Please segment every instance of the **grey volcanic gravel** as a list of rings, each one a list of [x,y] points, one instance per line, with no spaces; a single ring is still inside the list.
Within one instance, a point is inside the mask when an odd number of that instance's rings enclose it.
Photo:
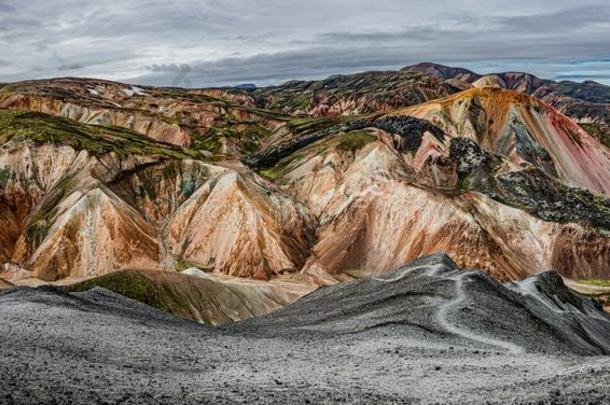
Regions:
[[[421,260],[393,273],[321,289],[288,306],[265,317],[215,328],[180,320],[139,303],[100,289],[70,294],[55,288],[16,288],[0,293],[0,403],[85,403],[130,404],[173,403],[466,403],[610,403],[610,358],[605,355],[610,339],[610,318],[587,299],[564,289],[561,279],[549,272],[506,288],[479,272],[457,270],[448,257],[439,254]]]

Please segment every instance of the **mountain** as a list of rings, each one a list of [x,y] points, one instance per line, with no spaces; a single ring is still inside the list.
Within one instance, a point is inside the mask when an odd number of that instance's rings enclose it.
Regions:
[[[440,336],[444,330],[450,333],[449,339],[482,346],[488,349],[515,353],[566,351],[581,354],[610,354],[610,341],[607,334],[610,327],[610,315],[602,311],[595,301],[579,295],[566,288],[560,276],[553,272],[540,273],[524,280],[502,285],[483,272],[461,269],[446,255],[440,254],[422,258],[394,271],[378,277],[365,278],[321,289],[282,309],[260,318],[254,318],[242,324],[228,326],[229,330],[244,330],[270,336],[292,336],[299,333],[316,332],[323,334],[356,334],[367,331],[383,329],[391,325],[399,326],[393,333],[403,329],[412,337],[445,346],[449,344]]]
[[[87,79],[58,79],[48,81],[11,84],[0,92],[11,108],[0,110],[0,156],[2,213],[0,229],[2,276],[19,283],[78,281],[120,270],[173,272],[193,267],[219,275],[265,281],[303,273],[295,289],[312,290],[308,283],[332,284],[353,278],[354,273],[376,274],[395,269],[423,255],[446,251],[463,267],[481,268],[502,281],[521,279],[541,270],[554,269],[572,278],[603,278],[609,276],[610,151],[555,109],[521,92],[479,87],[383,113],[334,117],[299,117],[256,107],[255,97],[231,90],[192,90],[144,88]],[[174,144],[134,124],[140,116],[175,117],[181,114],[193,118],[193,125],[175,124],[186,131],[188,142]],[[85,117],[132,114],[117,125]],[[328,80],[351,89],[359,78]],[[212,121],[202,118],[200,112],[212,109]],[[70,115],[74,106],[91,114]],[[252,125],[265,130],[251,132]],[[427,83],[441,83],[429,77]]]
[[[5,202],[2,232],[4,243],[3,261],[25,266],[27,275],[51,281],[67,277],[92,277],[122,268],[175,270],[177,261],[190,261],[211,270],[248,277],[267,278],[272,274],[299,267],[305,259],[309,229],[307,213],[291,200],[265,186],[252,174],[210,164],[201,152],[161,143],[143,135],[115,127],[89,126],[39,113],[3,111],[3,149],[0,159],[3,164],[2,198]],[[189,234],[187,229],[198,229],[197,233]]]
[[[496,277],[505,280],[526,277],[534,269],[554,268],[566,275],[580,277],[575,271],[606,278],[609,240],[605,232],[610,205],[607,197],[567,186],[545,167],[553,168],[560,164],[561,154],[551,155],[532,138],[528,148],[498,151],[493,140],[501,133],[479,132],[479,143],[471,141],[473,134],[463,132],[461,127],[450,135],[424,121],[402,116],[389,116],[372,121],[356,121],[302,137],[262,152],[248,162],[310,209],[318,219],[317,241],[303,270],[322,278],[347,270],[365,269],[377,273],[398,267],[419,256],[440,251],[447,251],[464,267],[484,268]],[[599,161],[591,164],[608,167],[609,153],[575,125],[567,140],[583,139],[581,143],[591,142]],[[595,173],[583,174],[583,184],[606,184],[604,176],[600,181]],[[547,159],[527,159],[525,152],[536,147]],[[500,99],[518,94],[490,91],[491,97]],[[504,137],[516,137],[510,127]],[[510,145],[508,140],[496,144]],[[590,242],[581,245],[584,237]],[[534,100],[524,96],[528,103]]]
[[[0,89],[0,108],[32,111],[63,117],[90,125],[113,126],[125,128],[165,143],[205,150],[207,154],[218,158],[235,156],[256,149],[258,141],[290,118],[284,114],[255,108],[253,99],[234,89],[221,90],[217,89],[188,90],[176,88],[163,88],[141,87],[120,83],[91,79],[62,78],[42,81],[29,81],[10,84]]]
[[[243,320],[253,317],[265,315],[294,301],[315,289],[315,284],[305,282],[299,277],[282,277],[270,282],[266,282],[213,275],[192,267],[179,273],[171,272],[122,270],[67,286],[66,292],[85,292],[98,288],[102,288],[135,300],[160,310],[188,320],[214,325]]]
[[[294,115],[329,117],[364,114],[382,111],[388,111],[407,105],[412,105],[451,94],[460,89],[435,77],[424,75],[420,73],[403,71],[390,72],[370,72],[348,75],[336,75],[320,81],[292,81],[276,87],[260,88],[246,93],[254,98],[258,106],[281,111]]]
[[[610,87],[591,81],[586,81],[582,83],[566,81],[556,82],[540,79],[530,74],[509,72],[497,75],[491,75],[485,76],[472,84],[477,87],[486,86],[518,90],[531,95],[554,107],[580,124],[582,128],[600,140],[606,147],[610,147]]]
[[[520,92],[500,90],[487,88],[468,90],[445,99],[437,100],[401,110],[403,114],[427,119],[442,128],[446,133],[471,139],[486,150],[509,157],[516,166],[526,162],[540,168],[548,175],[557,177],[567,184],[589,189],[597,193],[610,194],[610,151],[595,141],[570,120],[545,104]]]
[[[480,75],[469,70],[462,68],[451,67],[429,62],[424,62],[408,66],[402,69],[402,71],[413,72],[418,72],[428,76],[444,80],[453,79],[459,80],[467,82],[472,82],[479,79]]]
[[[411,403],[512,403],[608,403],[610,392],[600,381],[609,376],[610,318],[604,310],[610,276],[610,149],[550,103],[554,96],[572,105],[603,107],[604,90],[590,83],[573,87],[518,73],[481,76],[467,71],[423,63],[398,72],[371,72],[264,88],[186,89],[139,86],[99,80],[68,78],[11,83],[0,88],[0,360],[0,403],[17,403]]]
[[[520,72],[509,72],[480,75],[464,69],[429,63],[424,63],[404,68],[408,71],[415,71],[446,80],[450,79],[465,81],[476,87],[492,87],[520,91],[533,96],[554,107],[580,124],[585,130],[598,139],[606,146],[610,148],[610,87],[591,81],[580,82],[564,81],[557,82],[550,80],[541,79],[531,74]]]
[[[348,75],[336,75],[324,80],[314,81],[292,81],[279,86],[254,89],[243,94],[251,97],[258,106],[279,110],[293,115],[306,116],[327,117],[384,112],[447,96],[474,87],[492,87],[519,91],[539,99],[557,109],[574,120],[590,134],[610,148],[610,87],[589,80],[582,83],[567,81],[558,82],[539,78],[532,74],[521,72],[507,72],[482,75],[466,69],[427,62],[409,66],[395,72],[370,72]]]
[[[610,317],[590,300],[566,289],[557,273],[541,273],[521,282],[503,286],[480,271],[459,269],[447,256],[435,254],[388,273],[321,289],[269,315],[216,328],[183,320],[102,288],[70,293],[55,287],[20,287],[0,293],[0,335],[5,343],[0,350],[0,386],[4,403],[180,403],[184,404],[251,402],[292,403],[490,403],[490,398],[499,403],[525,402],[538,403],[606,403],[610,395],[609,386],[600,383],[610,376],[608,360]]]

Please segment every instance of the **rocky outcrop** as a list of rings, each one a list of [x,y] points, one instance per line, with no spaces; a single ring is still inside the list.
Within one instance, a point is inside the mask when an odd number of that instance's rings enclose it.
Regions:
[[[541,102],[521,93],[499,89],[483,88],[459,93],[448,98],[404,109],[400,113],[426,119],[444,130],[450,137],[460,137],[472,139],[485,150],[506,156],[517,166],[523,163],[535,166],[550,176],[557,176],[568,185],[586,188],[595,193],[610,193],[610,151],[565,116]]]
[[[577,222],[610,230],[610,199],[603,196],[597,196],[586,190],[567,187],[537,168],[502,172],[503,159],[484,151],[472,140],[463,138],[453,138],[451,142],[449,159],[456,161],[459,186],[464,189],[481,192],[503,203],[525,210],[547,221],[562,222]]]

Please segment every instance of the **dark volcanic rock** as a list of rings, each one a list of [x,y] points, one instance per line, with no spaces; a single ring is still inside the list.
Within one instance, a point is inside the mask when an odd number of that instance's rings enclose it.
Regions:
[[[324,288],[268,316],[218,329],[184,321],[104,290],[69,294],[57,288],[17,288],[0,294],[0,403],[128,403],[133,404],[166,403],[196,404],[203,403],[489,403],[490,397],[499,403],[548,402],[567,403],[608,402],[610,387],[599,383],[610,376],[610,365],[605,357],[579,355],[608,353],[610,318],[588,300],[567,290],[554,273],[546,273],[506,288],[479,271],[460,271],[446,254],[423,258],[392,273]]]
[[[456,161],[460,185],[465,190],[481,192],[502,203],[525,210],[547,221],[564,222],[575,222],[610,229],[610,199],[601,195],[596,195],[587,190],[567,186],[536,168],[525,169],[520,171],[498,172],[502,161],[500,157],[483,150],[472,140],[464,138],[456,138],[451,140],[450,151],[450,159]]]
[[[229,328],[252,330],[264,335],[283,336],[307,331],[324,334],[353,333],[399,324],[415,336],[433,341],[439,337],[455,337],[476,342],[497,350],[505,350],[518,353],[536,351],[569,351],[582,354],[610,354],[610,316],[589,298],[577,294],[566,288],[560,276],[554,272],[542,273],[521,282],[513,282],[508,289],[481,271],[462,270],[444,253],[420,259],[402,268],[379,277],[368,278],[321,289],[282,309],[262,318],[255,318]]]
[[[241,160],[249,166],[258,169],[271,167],[278,163],[281,159],[321,139],[340,132],[346,132],[368,128],[377,128],[399,136],[401,140],[397,146],[400,151],[416,151],[421,144],[423,133],[429,132],[442,141],[445,136],[442,130],[425,120],[407,116],[392,116],[373,120],[354,120],[332,126],[300,137],[262,151],[256,154],[245,157]]]
[[[531,277],[523,281],[506,283],[506,286],[524,296],[528,308],[538,317],[542,319],[555,330],[557,334],[581,347],[596,347],[604,354],[610,354],[610,318],[604,311],[599,301],[576,293],[566,287],[559,273],[549,271]]]

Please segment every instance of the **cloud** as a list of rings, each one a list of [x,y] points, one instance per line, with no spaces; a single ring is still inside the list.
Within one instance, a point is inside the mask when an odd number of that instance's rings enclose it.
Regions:
[[[578,80],[576,81],[589,80],[605,81],[610,79],[610,74],[599,74],[591,73],[593,74],[579,73],[573,73],[571,74],[560,74],[556,76],[556,80]]]
[[[522,15],[503,18],[499,20],[508,28],[527,31],[529,33],[547,32],[554,34],[560,30],[563,32],[569,31],[571,32],[591,28],[597,24],[608,25],[608,18],[610,15],[610,6],[605,4],[597,6],[586,6],[574,7],[554,12],[545,13],[530,15]]]
[[[67,64],[64,64],[57,67],[57,70],[60,71],[69,71],[82,69],[84,66],[80,64],[76,63],[71,63]]]
[[[290,79],[311,78],[370,69],[387,69],[427,60],[485,70],[528,70],[549,78],[581,71],[577,63],[584,61],[607,60],[610,47],[610,8],[605,0],[582,0],[576,8],[572,0],[513,1],[509,11],[500,0],[458,0],[451,2],[432,2],[428,0],[379,0],[373,3],[365,0],[311,0],[307,2],[292,0],[184,0],[169,2],[158,0],[135,0],[88,2],[81,0],[3,0],[0,6],[0,54],[7,63],[0,63],[0,81],[6,81],[59,76],[66,74],[120,80],[143,84],[209,86],[244,82],[275,83]],[[610,65],[602,62],[602,73]]]

